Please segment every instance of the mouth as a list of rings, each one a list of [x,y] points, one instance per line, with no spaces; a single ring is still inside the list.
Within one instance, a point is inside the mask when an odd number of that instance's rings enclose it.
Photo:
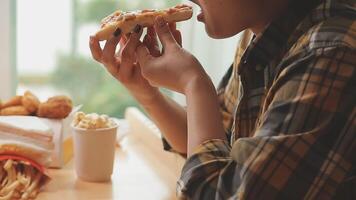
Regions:
[[[204,15],[203,11],[199,11],[201,12],[197,15],[197,20],[201,22],[204,22]]]

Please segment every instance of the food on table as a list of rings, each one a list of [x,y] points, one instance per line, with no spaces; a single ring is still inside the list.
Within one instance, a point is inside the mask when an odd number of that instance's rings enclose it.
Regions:
[[[0,115],[4,116],[15,115],[29,116],[32,115],[40,117],[56,119],[64,119],[69,115],[72,110],[72,102],[70,98],[65,96],[55,96],[50,98],[45,102],[41,103],[37,96],[30,92],[31,91],[26,91],[23,96],[17,96],[13,97],[7,101],[2,104],[0,103]]]
[[[50,180],[48,175],[46,174],[44,166],[48,163],[48,159],[50,158],[51,152],[30,144],[19,142],[15,140],[0,140],[0,200],[15,200],[19,199],[23,200],[30,199],[35,199],[41,188]]]
[[[38,109],[37,116],[41,117],[57,119],[61,119],[65,118],[69,115],[72,110],[73,107],[71,99],[65,96],[56,96],[51,98],[50,98],[45,102],[40,104]]]
[[[4,116],[15,115],[21,115],[26,116],[30,115],[30,113],[24,106],[20,105],[16,106],[12,106],[1,109],[0,114],[0,115]]]
[[[32,144],[28,142],[19,141],[11,139],[6,139],[8,140],[1,140],[0,143],[0,156],[8,155],[15,156],[23,157],[24,158],[30,160],[39,165],[46,167],[50,164],[51,158],[51,150],[46,149],[39,146],[35,144]]]
[[[94,129],[111,128],[116,126],[117,125],[114,121],[114,120],[110,118],[106,115],[100,115],[95,113],[87,114],[83,113],[85,112],[77,112],[74,117],[73,124],[71,124],[75,127],[86,129]]]
[[[52,150],[54,146],[53,141],[53,133],[52,129],[39,118],[31,116],[0,116],[0,141],[4,141],[9,139],[34,145],[50,150]]]
[[[39,106],[40,102],[38,98],[33,94],[30,91],[26,91],[23,96],[22,99],[22,104],[31,114],[36,112]]]
[[[183,4],[174,7],[162,10],[158,10],[150,9],[128,12],[124,12],[119,10],[115,12],[104,18],[101,22],[101,29],[96,33],[96,37],[100,40],[106,40],[113,36],[114,32],[121,32],[125,34],[132,31],[136,25],[140,25],[144,27],[152,26],[154,25],[154,21],[157,16],[161,16],[169,23],[173,22],[177,22],[187,20],[191,18],[193,13],[192,8],[193,7]]]
[[[49,178],[44,169],[51,163],[52,150],[54,149],[53,138],[53,130],[39,118],[31,116],[1,116],[0,119],[0,200],[29,199],[34,199],[42,186],[48,182]]]
[[[3,103],[1,108],[3,109],[9,107],[22,105],[22,96],[15,96],[11,98],[7,101],[6,101]]]

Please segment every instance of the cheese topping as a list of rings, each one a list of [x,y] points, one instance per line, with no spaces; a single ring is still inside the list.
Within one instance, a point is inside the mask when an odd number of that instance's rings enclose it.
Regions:
[[[163,14],[172,14],[181,11],[186,10],[190,10],[193,8],[190,6],[185,4],[181,4],[176,6],[175,7],[163,10],[148,9],[135,11],[125,12],[121,11],[117,11],[106,17],[101,21],[101,28],[102,28],[109,24],[118,22],[123,20],[126,21],[134,20],[138,15],[147,13],[151,13],[157,15],[157,16]]]

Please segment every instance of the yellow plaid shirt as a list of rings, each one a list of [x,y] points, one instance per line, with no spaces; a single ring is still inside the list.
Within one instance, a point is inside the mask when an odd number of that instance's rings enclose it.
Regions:
[[[236,61],[224,77],[218,91],[227,140],[209,140],[200,145],[186,161],[177,188],[178,197],[185,199],[312,199],[356,199],[356,163],[356,74],[356,17],[355,0],[292,0],[285,14],[271,23],[260,36],[256,37],[246,31],[236,55]]]

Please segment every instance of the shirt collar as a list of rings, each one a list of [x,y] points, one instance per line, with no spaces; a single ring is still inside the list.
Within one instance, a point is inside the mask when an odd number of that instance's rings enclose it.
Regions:
[[[239,66],[238,72],[241,73],[241,70],[244,70],[245,66],[255,67],[255,71],[259,71],[263,69],[273,60],[279,56],[286,49],[288,40],[290,36],[305,16],[314,8],[324,0],[290,0],[286,11],[279,17],[269,24],[259,37],[254,37],[249,46],[246,50],[241,60],[242,65]]]

